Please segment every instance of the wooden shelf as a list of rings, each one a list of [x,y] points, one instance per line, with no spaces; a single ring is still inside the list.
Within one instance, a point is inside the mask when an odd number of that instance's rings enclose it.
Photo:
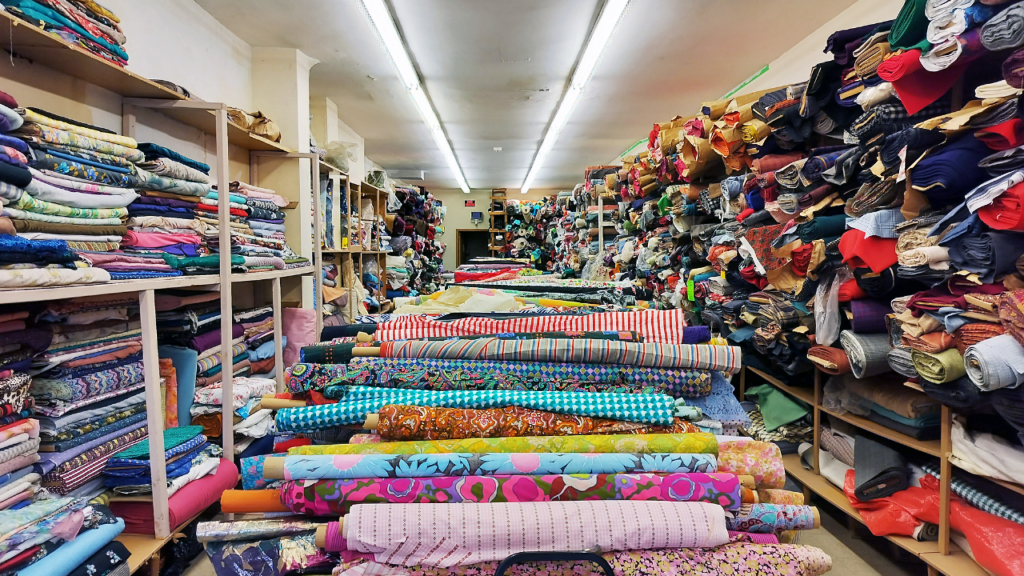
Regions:
[[[319,160],[319,170],[321,174],[339,174],[343,176],[348,177],[347,173],[322,160]]]
[[[311,264],[303,267],[288,269],[246,273],[236,273],[231,275],[231,282],[249,282],[303,275],[310,274],[315,270],[312,264]]]
[[[905,550],[919,557],[923,561],[948,576],[986,576],[986,572],[961,550],[951,543],[951,554],[945,557],[938,551],[938,542],[920,542],[908,536],[882,536]],[[859,512],[852,506],[844,493],[824,477],[804,468],[797,454],[783,455],[783,461],[787,474],[808,490],[816,494],[862,524],[865,522]]]
[[[780,380],[760,370],[750,367],[746,367],[746,369],[764,379],[781,390],[813,406],[814,402],[814,393],[813,389],[809,389],[790,386],[784,383]],[[749,382],[747,386],[749,389]]]
[[[1024,495],[1024,486],[1017,484],[993,478],[985,476],[975,475],[978,477],[1003,487],[1019,494]],[[950,460],[951,465],[956,467],[955,461]]]
[[[842,415],[821,407],[822,412],[880,436],[891,440],[903,446],[937,457],[941,457],[940,440],[921,441],[856,415],[848,413]]]
[[[503,216],[507,214],[504,212],[500,212],[492,211],[488,213],[490,214],[488,215],[496,216],[494,215],[499,215]]]
[[[282,145],[252,133],[228,120],[228,140],[230,144],[247,150],[289,153],[293,151]],[[162,108],[152,108],[173,119],[212,135],[216,134],[216,115],[214,111],[188,108]]]
[[[181,276],[162,278],[111,281],[106,283],[82,284],[48,287],[6,289],[0,290],[0,301],[7,303],[23,303],[80,297],[86,294],[91,296],[141,292],[140,291],[216,285],[220,283],[219,273],[209,275]]]

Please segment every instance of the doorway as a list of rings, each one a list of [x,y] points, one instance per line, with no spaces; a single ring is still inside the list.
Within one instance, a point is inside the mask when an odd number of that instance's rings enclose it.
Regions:
[[[463,263],[467,262],[476,257],[486,257],[490,255],[490,251],[488,246],[489,234],[487,230],[463,229],[457,231],[457,266],[461,266]]]

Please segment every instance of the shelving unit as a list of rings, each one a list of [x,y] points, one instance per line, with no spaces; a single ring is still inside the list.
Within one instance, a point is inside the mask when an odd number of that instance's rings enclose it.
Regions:
[[[916,451],[938,458],[940,462],[939,519],[939,542],[919,542],[906,536],[885,536],[889,540],[927,563],[929,576],[984,576],[988,573],[950,540],[950,511],[952,468],[949,457],[952,447],[951,433],[952,411],[943,404],[940,419],[941,439],[936,441],[918,440],[852,414],[840,415],[823,407],[823,392],[822,371],[815,369],[812,389],[792,386],[758,369],[745,367],[741,372],[738,390],[741,399],[746,392],[748,373],[753,374],[783,391],[813,406],[814,435],[813,448],[813,470],[805,470],[798,455],[783,456],[787,475],[803,486],[806,501],[812,492],[825,499],[857,521],[863,523],[860,513],[853,508],[844,493],[821,475],[819,460],[821,419],[823,413],[838,418],[856,427]],[[1020,493],[1024,493],[1024,487],[996,482]]]
[[[230,180],[228,157],[230,144],[250,151],[249,181],[256,185],[262,161],[272,157],[277,161],[310,161],[313,189],[306,193],[298,187],[277,190],[292,203],[285,209],[288,234],[299,234],[310,228],[303,225],[303,212],[319,214],[318,174],[323,167],[315,154],[297,152],[253,134],[229,121],[225,104],[190,100],[147,79],[110,63],[40,29],[27,24],[5,12],[0,12],[0,45],[14,55],[117,94],[122,98],[122,135],[135,136],[137,108],[153,109],[170,118],[214,136],[216,141],[215,180],[225,184]],[[283,367],[281,308],[284,287],[293,290],[301,285],[301,277],[316,270],[321,257],[318,243],[314,243],[316,249],[305,255],[314,265],[301,268],[244,274],[232,274],[227,251],[221,259],[219,274],[110,282],[99,284],[0,290],[0,301],[7,303],[26,303],[78,297],[83,295],[138,294],[141,321],[146,402],[150,406],[161,407],[155,300],[156,290],[194,287],[220,291],[221,310],[221,346],[226,351],[231,349],[232,286],[270,281],[272,292],[278,389],[283,388]],[[121,534],[117,539],[132,551],[130,568],[133,573],[151,559],[180,527],[169,527],[166,464],[162,458],[152,458],[152,475],[155,536]],[[147,411],[151,455],[163,454],[163,412],[158,410]],[[231,402],[225,402],[223,414],[223,436],[224,458],[233,458],[233,408]],[[219,216],[220,246],[230,246],[228,194],[219,194]],[[228,377],[223,384],[223,394],[229,398],[232,393],[232,381]],[[319,238],[323,220],[312,217],[312,224]],[[314,289],[319,292],[319,283],[314,275]],[[290,239],[291,246],[300,245]]]
[[[506,194],[506,189],[492,189],[488,207],[489,221],[490,221],[489,228],[488,247],[492,257],[500,256],[505,245],[506,239],[506,203],[507,199]]]

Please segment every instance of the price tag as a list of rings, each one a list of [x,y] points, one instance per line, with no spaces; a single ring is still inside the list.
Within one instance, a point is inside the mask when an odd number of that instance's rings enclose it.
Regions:
[[[905,181],[906,177],[906,162],[907,146],[905,146],[900,150],[899,155],[901,161],[900,166],[899,173],[897,178],[897,182]]]
[[[688,280],[686,284],[687,292],[687,299],[691,301],[695,301],[694,294],[694,284],[693,280]]]

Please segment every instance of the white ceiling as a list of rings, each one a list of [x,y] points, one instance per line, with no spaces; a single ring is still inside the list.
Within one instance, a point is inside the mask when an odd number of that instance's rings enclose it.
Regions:
[[[519,188],[603,1],[598,0],[391,0],[394,15],[472,189]],[[653,123],[695,112],[701,101],[720,97],[845,9],[856,0],[717,0],[632,0],[580,102],[534,184],[534,189],[569,189],[582,178],[584,167],[611,161],[650,130]],[[458,188],[362,12],[360,0],[197,0],[198,4],[251,46],[295,47],[321,62],[311,70],[310,96],[327,96],[338,105],[339,117],[365,139],[365,155],[387,169],[425,170],[428,190]]]

